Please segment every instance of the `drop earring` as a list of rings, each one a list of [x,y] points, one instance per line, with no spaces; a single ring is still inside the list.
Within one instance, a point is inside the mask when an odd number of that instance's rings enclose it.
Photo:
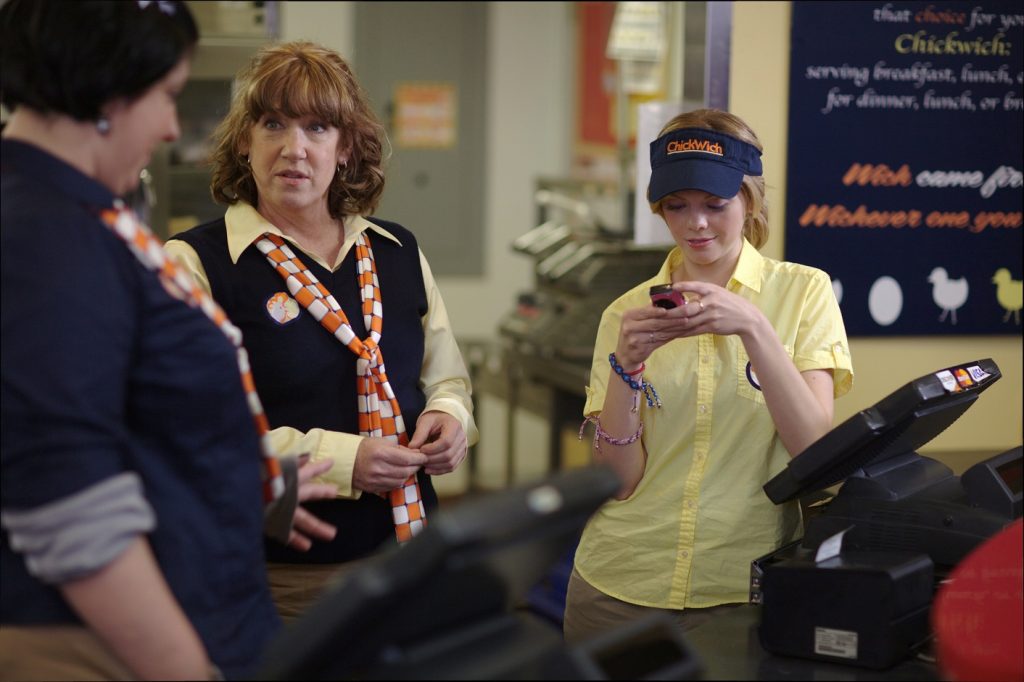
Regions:
[[[109,120],[105,117],[102,116],[97,119],[96,124],[96,128],[101,135],[105,136],[110,133],[111,126]]]

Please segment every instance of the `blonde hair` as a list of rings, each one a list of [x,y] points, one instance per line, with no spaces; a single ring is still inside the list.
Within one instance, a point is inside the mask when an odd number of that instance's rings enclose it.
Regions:
[[[346,215],[373,213],[378,203],[385,183],[383,169],[385,132],[369,104],[368,99],[345,60],[336,52],[307,41],[298,41],[265,47],[259,50],[239,76],[237,88],[228,113],[213,134],[211,194],[216,202],[232,205],[241,199],[256,207],[258,201],[258,191],[250,168],[240,151],[251,144],[251,129],[267,112],[295,118],[312,115],[339,129],[341,149],[349,149],[348,163],[335,175],[328,192],[328,207],[332,217],[339,219]]]
[[[728,134],[754,146],[761,151],[763,146],[752,129],[740,118],[726,111],[715,109],[699,109],[677,115],[664,126],[658,137],[678,129],[687,128],[701,128]],[[757,249],[767,242],[769,232],[768,223],[768,210],[765,192],[765,184],[763,176],[753,176],[745,175],[742,182],[739,192],[743,200],[746,211],[743,228],[744,237]],[[650,204],[651,211],[663,217],[663,202],[669,197],[664,197]]]

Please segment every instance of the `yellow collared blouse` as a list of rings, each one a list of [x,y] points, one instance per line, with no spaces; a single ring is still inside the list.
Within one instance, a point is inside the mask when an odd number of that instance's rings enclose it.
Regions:
[[[775,506],[761,489],[791,458],[779,438],[739,336],[702,335],[674,340],[658,349],[646,360],[645,378],[654,385],[664,405],[659,409],[640,404],[647,461],[644,475],[630,498],[606,503],[586,525],[574,563],[581,576],[604,593],[627,602],[659,608],[698,608],[748,600],[750,561],[801,536],[800,510],[796,502]],[[843,320],[827,274],[815,268],[765,258],[746,240],[728,289],[752,302],[768,317],[798,370],[832,369],[836,398],[852,386],[853,371]],[[601,412],[608,382],[621,380],[610,373],[608,356],[616,347],[623,310],[649,305],[648,287],[669,281],[682,256],[675,247],[655,277],[635,287],[607,306],[597,335],[585,415]]]

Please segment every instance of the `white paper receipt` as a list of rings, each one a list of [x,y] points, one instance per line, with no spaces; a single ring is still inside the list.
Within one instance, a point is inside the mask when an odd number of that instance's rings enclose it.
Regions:
[[[824,655],[848,659],[856,659],[858,647],[858,632],[818,627],[815,627],[815,635],[814,650],[815,654]]]
[[[851,526],[828,538],[820,544],[815,556],[815,562],[818,563],[839,555],[842,548],[843,535],[853,527]]]

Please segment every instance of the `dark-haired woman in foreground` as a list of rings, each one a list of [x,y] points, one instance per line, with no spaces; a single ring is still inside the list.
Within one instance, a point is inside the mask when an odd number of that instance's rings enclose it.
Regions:
[[[0,10],[0,63],[4,105],[12,111],[2,139],[2,307],[2,416],[0,501],[0,677],[7,679],[203,679],[245,676],[280,626],[268,589],[263,552],[266,502],[281,515],[270,531],[299,549],[333,536],[334,529],[294,507],[297,501],[335,495],[333,485],[294,485],[329,468],[321,464],[297,468],[271,456],[260,440],[266,422],[251,384],[240,336],[215,303],[167,259],[160,244],[119,198],[135,188],[155,146],[179,136],[175,99],[185,85],[198,31],[183,2],[55,2],[47,0],[9,0]]]

